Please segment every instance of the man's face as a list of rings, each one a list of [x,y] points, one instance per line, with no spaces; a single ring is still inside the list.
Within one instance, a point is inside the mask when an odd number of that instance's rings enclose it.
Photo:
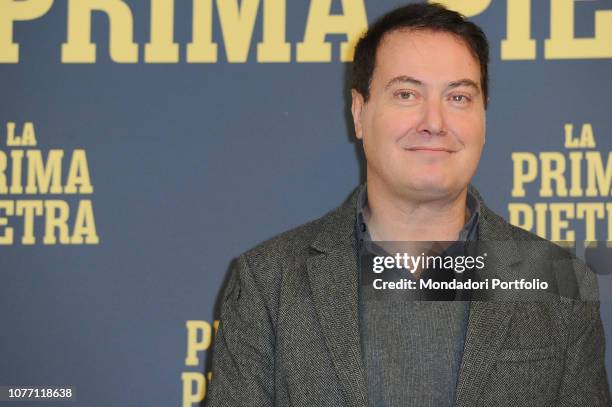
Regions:
[[[352,109],[357,138],[362,139],[367,162],[368,182],[375,182],[390,193],[411,199],[426,200],[453,197],[465,190],[476,170],[485,140],[485,111],[480,79],[480,64],[462,40],[452,34],[422,30],[401,30],[385,34],[378,48],[368,102],[364,103],[362,96],[354,89]]]

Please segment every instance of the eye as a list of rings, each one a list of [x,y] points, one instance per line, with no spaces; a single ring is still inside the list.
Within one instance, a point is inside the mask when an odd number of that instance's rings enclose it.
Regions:
[[[405,90],[399,90],[395,92],[394,91],[394,96],[398,99],[405,101],[410,100],[412,100],[416,98],[416,96],[414,92]]]
[[[450,96],[450,100],[455,103],[458,104],[466,104],[470,102],[471,100],[471,98],[469,96],[461,94],[454,94]]]

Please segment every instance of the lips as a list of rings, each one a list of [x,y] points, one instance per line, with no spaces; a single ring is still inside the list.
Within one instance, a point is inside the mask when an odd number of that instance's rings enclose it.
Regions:
[[[414,147],[410,147],[405,149],[409,151],[439,152],[453,153],[455,151],[445,147],[425,146],[416,146]]]

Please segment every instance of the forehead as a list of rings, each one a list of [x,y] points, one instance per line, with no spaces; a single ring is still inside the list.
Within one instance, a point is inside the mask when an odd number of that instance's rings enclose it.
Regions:
[[[480,84],[480,64],[465,41],[459,37],[450,33],[424,30],[405,29],[407,30],[396,30],[386,34],[382,39],[377,50],[375,66],[372,81],[373,88],[376,82],[385,82],[395,77],[404,75],[416,78],[426,84],[440,84],[452,82],[461,79],[470,79]]]

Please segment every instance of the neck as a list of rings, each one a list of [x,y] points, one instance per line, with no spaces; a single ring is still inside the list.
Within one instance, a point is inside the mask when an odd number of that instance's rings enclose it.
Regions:
[[[390,192],[388,188],[368,180],[367,192],[368,196],[368,204],[364,211],[364,215],[373,240],[388,241],[455,241],[469,216],[466,206],[467,188],[457,194],[443,199],[413,199]]]

